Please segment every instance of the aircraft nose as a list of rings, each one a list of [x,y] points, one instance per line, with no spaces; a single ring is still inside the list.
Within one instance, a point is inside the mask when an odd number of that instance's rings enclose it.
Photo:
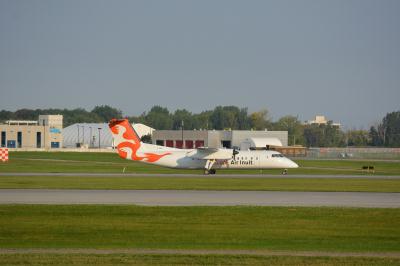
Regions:
[[[288,168],[298,168],[299,167],[297,163],[294,162],[289,159],[287,160],[289,160],[288,164],[289,164]]]

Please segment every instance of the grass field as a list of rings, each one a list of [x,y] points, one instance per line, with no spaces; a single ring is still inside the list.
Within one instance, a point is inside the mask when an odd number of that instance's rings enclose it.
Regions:
[[[84,205],[0,205],[0,248],[77,248],[116,249],[136,248],[153,249],[215,250],[230,249],[302,251],[353,252],[364,252],[366,257],[319,257],[237,255],[127,254],[0,254],[0,264],[5,265],[130,265],[134,264],[147,265],[208,265],[212,264],[237,265],[400,265],[400,258],[372,258],[367,255],[383,252],[400,252],[400,209],[338,208],[238,207],[160,207]],[[62,172],[77,173],[73,176],[0,176],[0,188],[60,188],[83,189],[180,189],[209,190],[274,190],[297,191],[355,191],[400,192],[400,179],[335,178],[331,179],[313,178],[293,178],[290,174],[373,175],[360,170],[363,165],[374,165],[377,175],[400,175],[400,163],[383,161],[315,160],[295,160],[302,168],[290,170],[289,175],[283,178],[278,170],[224,170],[217,173],[232,174],[232,178],[204,177],[181,178],[172,174],[201,174],[202,170],[178,170],[159,167],[120,159],[115,153],[11,152],[9,162],[0,164],[0,172],[6,173],[17,172],[53,173]],[[127,173],[170,173],[171,177],[81,176],[78,173],[121,173],[124,168]],[[277,174],[277,178],[234,178],[234,174],[261,174]]]
[[[244,178],[192,177],[188,178],[176,177],[101,177],[78,176],[0,176],[0,189],[20,188],[49,189],[144,189],[149,190],[156,189],[169,190],[167,189],[180,190],[254,190],[261,191],[330,191],[353,192],[400,192],[400,179],[361,179],[357,178],[335,179],[311,178],[289,178],[285,177],[269,178],[252,178],[248,177]]]
[[[380,252],[400,251],[400,211],[396,209],[318,208],[256,207],[158,207],[83,205],[0,205],[0,248],[152,248],[175,249],[256,249],[312,251]]]
[[[0,172],[70,172],[74,173],[85,172],[98,173],[102,172],[109,173],[121,173],[125,167],[126,173],[183,173],[202,173],[202,170],[183,170],[171,169],[120,159],[116,153],[93,153],[63,152],[10,152],[10,162],[0,164]],[[289,174],[345,174],[372,175],[372,173],[366,173],[361,170],[362,166],[367,165],[373,165],[376,170],[375,174],[384,175],[400,175],[400,162],[376,161],[331,160],[300,160],[294,160],[300,165],[300,169],[290,169]],[[280,174],[282,170],[219,170],[218,173],[232,174],[239,173],[247,174],[245,173],[258,174],[262,173],[275,174]]]
[[[0,261],[5,265],[297,265],[301,266],[312,265],[342,265],[346,266],[355,265],[400,265],[400,259],[382,258],[365,258],[343,257],[336,258],[328,257],[307,257],[285,256],[255,256],[233,255],[229,256],[221,255],[149,255],[109,254],[105,255],[89,254],[4,254],[0,254]]]
[[[0,172],[33,172],[40,173],[48,172],[53,173],[62,172],[77,173],[77,176],[0,176],[0,188],[47,188],[60,189],[64,188],[75,189],[160,189],[203,190],[245,190],[294,191],[331,191],[376,192],[400,192],[400,180],[378,179],[358,179],[354,178],[342,179],[338,178],[334,179],[311,178],[307,179],[290,178],[290,174],[353,174],[369,176],[373,173],[364,173],[359,170],[362,165],[374,165],[377,170],[376,174],[383,175],[400,175],[400,163],[380,161],[375,162],[365,161],[353,161],[339,160],[335,161],[321,160],[301,160],[297,161],[302,167],[298,169],[292,169],[288,176],[283,177],[278,170],[222,170],[217,173],[230,174],[234,177],[235,174],[258,174],[262,173],[277,174],[276,178],[263,179],[247,177],[243,178],[217,178],[218,176],[182,178],[173,176],[174,173],[185,174],[201,174],[202,170],[181,170],[171,169],[120,159],[116,153],[79,153],[49,152],[13,152],[9,163],[0,164]],[[79,173],[121,173],[124,168],[126,173],[162,173],[171,174],[170,177],[92,177],[79,176]]]

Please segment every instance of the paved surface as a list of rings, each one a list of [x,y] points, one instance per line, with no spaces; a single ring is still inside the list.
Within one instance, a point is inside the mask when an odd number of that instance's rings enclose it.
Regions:
[[[360,179],[400,179],[400,176],[369,175],[303,175],[299,174],[293,175],[283,175],[261,174],[218,174],[214,175],[194,174],[160,174],[138,173],[0,173],[0,176],[60,176],[65,177],[72,176],[95,177],[160,177],[164,177],[168,178],[172,177],[187,178],[250,178],[294,178],[333,179],[349,179],[353,178]]]
[[[340,252],[318,251],[293,251],[257,250],[239,250],[225,249],[221,250],[217,249],[210,250],[204,249],[141,249],[105,249],[83,248],[73,248],[37,249],[33,248],[17,249],[0,248],[0,254],[111,254],[162,254],[185,255],[246,255],[269,256],[293,256],[316,257],[364,257],[387,258],[400,258],[400,252]]]
[[[59,189],[0,189],[0,204],[131,204],[153,206],[224,206],[243,205],[266,206],[323,206],[358,207],[393,208],[400,208],[400,193],[344,192],[292,192],[270,191],[194,191],[188,190],[184,191],[178,190],[81,190]]]

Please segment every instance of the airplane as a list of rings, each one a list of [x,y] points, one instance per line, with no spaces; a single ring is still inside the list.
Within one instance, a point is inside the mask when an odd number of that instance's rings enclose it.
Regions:
[[[112,133],[120,158],[158,165],[170,168],[187,169],[203,169],[205,174],[215,174],[217,169],[285,169],[286,172],[288,168],[298,168],[297,164],[276,151],[268,150],[248,150],[244,151],[234,149],[201,147],[193,149],[181,149],[150,144],[143,143],[134,129],[127,119],[113,119],[109,121],[109,127]]]

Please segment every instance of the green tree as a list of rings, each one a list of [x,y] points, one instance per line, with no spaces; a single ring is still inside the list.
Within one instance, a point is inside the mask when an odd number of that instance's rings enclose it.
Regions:
[[[288,131],[288,139],[289,145],[304,145],[304,127],[297,117],[295,116],[288,115],[281,118],[276,122],[274,126],[274,130],[281,130]]]
[[[196,115],[195,113],[193,116],[193,128],[196,129],[210,129],[208,128],[212,127],[211,118],[213,111],[204,111]]]
[[[13,119],[14,113],[14,112],[3,110],[1,110],[0,113],[0,122],[5,122],[5,121]]]
[[[172,116],[173,126],[172,124],[172,129],[177,130],[181,129],[182,124],[182,120],[184,124],[184,129],[188,130],[193,129],[194,129],[194,124],[193,117],[192,113],[191,113],[185,109],[177,109]]]
[[[91,112],[99,117],[102,121],[103,122],[107,122],[114,118],[122,118],[122,112],[119,110],[115,108],[111,107],[107,105],[102,105],[100,106],[95,106],[95,107]]]
[[[322,142],[323,144],[322,138],[323,140],[323,132],[322,128],[318,125],[316,124],[312,124],[314,125],[306,125],[304,129],[304,133],[305,145],[308,147],[323,147]]]
[[[353,146],[360,147],[366,146],[370,143],[370,139],[369,132],[364,130],[357,130],[353,129],[355,130],[350,130],[345,133],[348,147],[349,146]]]
[[[30,109],[18,109],[14,114],[14,118],[18,120],[37,120],[41,110],[39,109],[34,110]]]
[[[213,112],[210,118],[212,125],[213,128],[218,130],[229,129],[239,129],[239,119],[238,119],[241,115],[241,111],[238,107],[234,106],[217,106],[213,111]],[[240,122],[244,123],[244,120]]]
[[[327,125],[324,126],[324,132],[323,130],[324,136],[324,146],[327,147],[342,147],[346,145],[345,136],[345,135],[340,129],[338,126],[334,126],[332,121],[328,121]]]
[[[304,133],[305,145],[308,147],[338,147],[345,146],[345,138],[344,134],[339,127],[332,125],[332,121],[329,121],[326,125],[322,124],[318,125],[319,124],[306,125],[304,128]]]
[[[144,114],[143,114],[139,116],[127,116],[126,119],[128,119],[130,123],[140,123],[145,124],[145,121]]]
[[[106,122],[96,114],[91,112],[89,112],[82,108],[75,108],[77,109],[69,110],[65,109],[60,113],[64,116],[63,120],[64,126],[68,126],[72,124],[79,123],[93,123]]]
[[[374,146],[382,146],[383,144],[383,139],[379,134],[377,128],[373,126],[371,126],[369,133],[369,141],[370,139],[369,145]]]
[[[239,111],[237,119],[238,123],[238,129],[241,130],[246,130],[251,129],[251,122],[250,118],[248,114],[248,109],[246,108],[241,108]]]
[[[393,112],[389,113],[383,118],[381,126],[381,130],[383,134],[384,145],[388,147],[400,147],[400,111],[396,111],[398,112]]]
[[[144,118],[145,124],[155,129],[160,130],[165,130],[172,129],[172,123],[173,125],[172,117],[168,109],[160,106],[153,106],[149,112],[150,113],[144,114]]]
[[[264,109],[257,112],[251,113],[249,119],[251,128],[255,130],[262,130],[266,129],[270,127],[272,123],[269,117],[269,113],[267,109]]]

